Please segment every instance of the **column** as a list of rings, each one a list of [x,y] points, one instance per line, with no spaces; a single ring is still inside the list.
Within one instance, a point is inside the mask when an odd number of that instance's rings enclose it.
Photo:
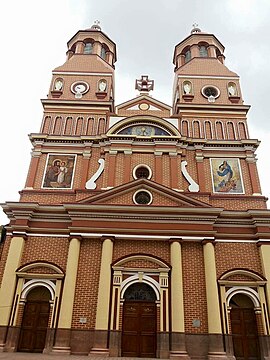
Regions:
[[[261,242],[260,244],[259,242],[260,248],[260,255],[263,272],[264,277],[268,280],[266,286],[266,299],[268,307],[269,310],[270,306],[270,242],[265,243],[265,244]]]
[[[0,351],[3,350],[5,343],[6,335],[9,323],[10,316],[13,302],[14,293],[16,286],[16,270],[20,265],[22,255],[25,241],[23,237],[19,236],[14,236],[11,240],[5,267],[3,275],[2,282],[0,290],[0,302],[1,306],[0,317]]]
[[[162,152],[155,151],[155,182],[162,184],[163,182],[163,178],[162,161]]]
[[[259,179],[257,171],[256,163],[256,159],[252,158],[247,158],[246,160],[248,165],[249,173],[252,187],[253,195],[261,195],[261,190],[259,182]]]
[[[104,238],[102,246],[101,264],[100,269],[99,284],[97,306],[96,318],[95,331],[95,336],[94,345],[89,355],[108,355],[107,342],[109,319],[110,290],[111,282],[111,267],[113,252],[113,238]]]
[[[181,247],[179,240],[171,240],[170,248],[171,264],[172,269],[171,272],[171,317],[172,321],[171,328],[172,332],[171,337],[171,347],[170,358],[174,358],[189,359],[186,351],[185,342],[184,313],[183,290],[182,260]]]
[[[89,149],[85,149],[83,153],[82,163],[81,180],[81,188],[85,189],[86,183],[91,177],[93,175],[88,173],[89,165],[89,161],[91,157],[91,150]]]
[[[108,182],[107,187],[109,187],[110,188],[115,186],[115,181],[116,165],[116,161],[117,151],[113,151],[112,149],[109,154],[109,165],[108,170],[109,168],[108,177]]]
[[[31,161],[29,169],[25,186],[27,188],[33,188],[34,186],[35,177],[36,175],[40,157],[41,153],[40,151],[33,151],[31,155],[32,155]]]
[[[200,153],[196,153],[196,158],[195,158],[197,163],[197,167],[198,181],[201,193],[206,191],[206,188],[205,183],[206,185],[205,177],[204,162],[204,158],[202,154]]]
[[[170,165],[171,183],[171,188],[174,189],[179,189],[179,185],[178,182],[180,170],[180,164],[178,167],[178,160],[177,153],[169,153],[170,157]]]
[[[217,281],[216,268],[215,258],[214,245],[211,241],[203,241],[203,246],[204,266],[205,272],[206,294],[207,302],[208,324],[209,342],[209,346],[208,359],[215,359],[226,358],[226,355],[224,351],[220,313],[220,309],[219,302]]]
[[[124,183],[126,183],[130,182],[132,178],[131,171],[131,159],[132,151],[130,150],[125,150],[124,152],[125,156],[124,159],[125,163],[124,170]]]
[[[72,319],[74,301],[75,293],[76,281],[79,261],[80,247],[80,238],[72,238],[70,241],[67,261],[66,272],[62,296],[62,300],[61,304],[57,331],[55,345],[52,352],[61,353],[70,353],[70,339]]]

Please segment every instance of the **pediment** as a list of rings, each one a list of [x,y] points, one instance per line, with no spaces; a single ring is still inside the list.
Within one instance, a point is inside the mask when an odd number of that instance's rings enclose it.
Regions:
[[[121,205],[138,207],[143,206],[150,206],[158,207],[162,206],[190,208],[207,208],[212,207],[208,204],[171,189],[147,179],[138,179],[126,184],[110,189],[98,194],[82,200],[78,203],[96,205]],[[149,194],[152,199],[149,204],[137,204],[135,197],[138,192],[145,192]]]
[[[125,116],[130,115],[130,116],[139,115],[151,115],[163,117],[169,117],[171,114],[171,106],[168,105],[146,94],[144,94],[129,100],[123,103],[116,106],[116,111],[117,115],[121,116]]]

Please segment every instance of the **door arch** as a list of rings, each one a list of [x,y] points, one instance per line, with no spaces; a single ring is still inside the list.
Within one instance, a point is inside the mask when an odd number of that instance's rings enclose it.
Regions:
[[[42,352],[45,346],[46,337],[50,312],[50,299],[51,295],[49,290],[43,286],[37,286],[29,291],[27,295],[26,301],[24,309],[21,328],[18,346],[18,351],[23,352],[35,352],[37,353]]]
[[[142,357],[147,358],[152,357],[156,357],[156,338],[157,326],[156,303],[156,296],[155,292],[151,286],[145,283],[139,282],[141,283],[134,283],[127,288],[124,294],[123,321],[122,322],[122,356],[127,357]]]
[[[240,360],[255,360],[260,359],[260,352],[257,325],[253,302],[250,297],[246,295],[241,293],[236,293],[231,299],[229,304],[231,308],[230,313],[230,317],[232,338],[235,358]]]

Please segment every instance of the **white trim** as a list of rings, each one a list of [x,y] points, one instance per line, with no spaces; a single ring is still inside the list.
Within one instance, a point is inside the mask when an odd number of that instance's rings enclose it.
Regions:
[[[132,285],[139,282],[139,274],[137,273],[132,276],[126,279],[121,283],[120,292],[120,299],[124,299],[124,294],[127,289]],[[141,282],[146,284],[150,286],[154,291],[156,295],[157,301],[161,300],[160,299],[160,284],[155,280],[149,276],[148,276],[144,274],[142,276]]]
[[[239,77],[230,77],[222,76],[206,75],[201,76],[199,75],[178,75],[178,78],[187,78],[185,79],[189,78],[204,79],[218,79],[235,80],[239,80]]]
[[[92,75],[101,76],[111,76],[112,78],[113,74],[111,73],[103,73],[87,72],[76,72],[62,71],[58,71],[56,72],[52,72],[52,75],[63,75],[61,74],[68,75],[90,75],[94,76]]]
[[[226,304],[228,308],[230,305],[230,301],[234,295],[238,294],[242,294],[246,295],[251,299],[253,303],[256,308],[260,307],[260,301],[258,292],[251,288],[246,286],[235,286],[231,288],[225,293],[226,300]]]
[[[102,236],[109,237],[121,238],[138,239],[150,239],[171,240],[172,236],[148,235],[136,235],[126,234],[104,233],[82,233],[76,232],[68,234],[57,234],[53,233],[49,234],[39,233],[31,233],[15,231],[13,233],[8,231],[7,235],[12,236],[20,235],[24,235],[30,237],[51,237],[68,238],[74,236],[79,236],[92,238],[93,237],[104,237]],[[178,240],[195,241],[210,240],[214,241],[215,239],[214,237],[200,236],[174,236],[173,239]],[[261,242],[265,240],[257,240]]]
[[[41,279],[33,279],[24,284],[22,290],[21,295],[21,299],[19,300],[26,300],[28,293],[34,288],[40,286],[46,287],[50,292],[51,296],[51,300],[54,300],[55,294],[56,286],[51,280]]]

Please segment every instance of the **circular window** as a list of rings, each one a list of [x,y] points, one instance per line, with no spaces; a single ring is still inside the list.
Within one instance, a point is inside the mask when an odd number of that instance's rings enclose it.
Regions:
[[[204,86],[202,89],[202,93],[204,97],[208,98],[209,101],[215,101],[216,98],[220,95],[220,91],[217,87],[213,86]]]
[[[134,194],[133,199],[134,202],[139,205],[149,205],[152,201],[152,194],[149,192],[145,190],[139,190]]]
[[[134,179],[144,178],[149,179],[152,177],[152,172],[149,166],[145,165],[137,165],[133,170],[133,175]]]

